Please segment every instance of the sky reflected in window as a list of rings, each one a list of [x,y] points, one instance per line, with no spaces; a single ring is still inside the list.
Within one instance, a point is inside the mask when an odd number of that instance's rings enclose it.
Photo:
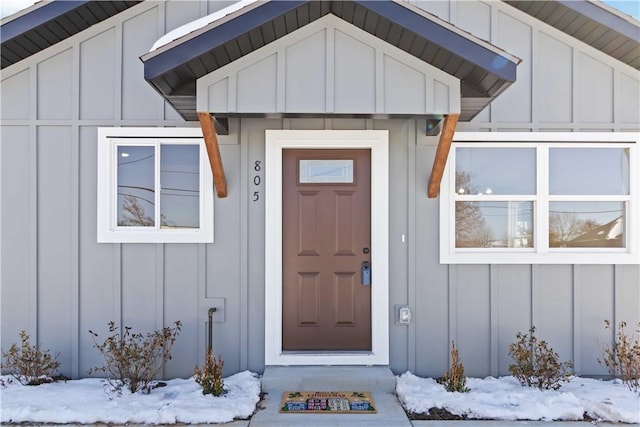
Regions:
[[[153,146],[118,146],[117,151],[118,163],[117,170],[118,192],[118,226],[151,227],[155,225],[155,150]]]
[[[161,157],[160,180],[161,187],[160,194],[161,228],[198,228],[200,223],[199,214],[199,147],[195,145],[163,145],[161,147]]]
[[[625,148],[551,148],[549,153],[550,175],[550,194],[557,195],[624,195],[629,194],[629,150]]]

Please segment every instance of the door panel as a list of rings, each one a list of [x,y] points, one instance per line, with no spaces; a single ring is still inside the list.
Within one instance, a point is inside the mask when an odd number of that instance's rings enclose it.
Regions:
[[[370,195],[371,188],[370,163],[371,157],[370,150],[323,150],[319,149],[297,150],[283,150],[283,339],[283,351],[371,351],[371,286],[361,285],[361,269],[363,262],[370,262]],[[304,170],[300,170],[300,161],[304,161]]]

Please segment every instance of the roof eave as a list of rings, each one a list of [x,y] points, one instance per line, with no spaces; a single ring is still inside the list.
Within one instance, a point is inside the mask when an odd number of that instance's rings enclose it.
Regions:
[[[98,1],[84,0],[74,0],[70,1],[60,1],[40,2],[0,21],[0,40],[2,47],[2,57],[1,68],[6,68],[82,31],[141,2],[141,0]],[[67,24],[73,22],[73,27]],[[51,30],[55,27],[59,30]]]
[[[148,80],[154,79],[202,55],[211,50],[213,46],[220,46],[246,33],[247,27],[256,28],[304,4],[307,0],[299,0],[295,1],[269,1],[253,7],[241,14],[244,23],[242,27],[234,24],[234,19],[227,19],[224,23],[213,22],[202,29],[191,34],[186,35],[164,47],[142,55],[141,59],[144,63],[144,77]]]
[[[542,22],[549,25],[634,68],[640,70],[640,22],[632,17],[625,14],[599,1],[593,0],[547,0],[543,1],[531,0],[502,0],[506,3],[537,19]],[[585,27],[591,30],[584,31]],[[579,21],[582,25],[576,25]]]
[[[195,80],[251,52],[236,53],[237,57],[231,57],[221,63],[217,62],[202,66],[216,49],[224,49],[225,45],[266,24],[280,20],[281,29],[276,39],[298,29],[321,16],[331,13],[388,42],[394,43],[363,24],[356,23],[345,9],[349,6],[352,14],[356,9],[372,14],[444,51],[453,58],[468,63],[474,74],[456,75],[463,67],[448,70],[444,64],[439,68],[460,79],[462,84],[473,88],[474,100],[468,105],[483,106],[480,110],[468,111],[461,116],[462,121],[475,115],[516,80],[516,69],[520,59],[486,42],[419,8],[404,2],[355,0],[344,3],[327,2],[317,7],[312,16],[292,27],[282,19],[286,14],[297,13],[305,6],[314,2],[295,0],[291,1],[267,1],[253,4],[208,24],[141,56],[144,66],[144,76],[155,89],[174,106],[180,115],[187,120],[195,120],[195,106],[190,104],[195,98]],[[432,59],[428,59],[406,49],[405,51],[432,65]],[[190,68],[189,64],[195,64],[199,71]],[[480,104],[476,99],[484,99]],[[266,44],[274,40],[265,40]]]

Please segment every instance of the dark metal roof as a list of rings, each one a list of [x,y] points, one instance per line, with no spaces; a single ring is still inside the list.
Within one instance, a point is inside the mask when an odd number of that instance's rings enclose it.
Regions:
[[[24,11],[8,17],[0,21],[1,59],[1,69],[7,67],[88,28],[93,25],[121,12],[140,2],[128,0],[124,1],[62,1],[40,2]]]
[[[505,0],[505,2],[550,25],[635,68],[640,70],[640,22],[598,1],[584,1],[568,0],[551,1],[529,0]]]
[[[330,13],[430,64],[460,79],[462,90],[462,110],[460,120],[469,120],[516,80],[516,69],[519,59],[406,2],[390,1],[299,1],[272,1],[255,3],[187,35],[141,57],[145,67],[145,79],[167,99],[186,120],[197,120],[195,80],[271,42],[284,36],[325,15]]]

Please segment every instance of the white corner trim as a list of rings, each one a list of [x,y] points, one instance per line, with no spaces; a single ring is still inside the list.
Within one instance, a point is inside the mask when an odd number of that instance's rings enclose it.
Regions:
[[[341,131],[327,130],[318,131],[296,130],[266,130],[265,179],[265,365],[389,365],[389,316],[388,233],[388,178],[389,174],[388,131],[384,130]],[[288,148],[321,148],[325,149],[358,148],[371,150],[371,257],[373,268],[371,301],[372,307],[372,353],[334,353],[300,354],[282,353],[282,150]]]

